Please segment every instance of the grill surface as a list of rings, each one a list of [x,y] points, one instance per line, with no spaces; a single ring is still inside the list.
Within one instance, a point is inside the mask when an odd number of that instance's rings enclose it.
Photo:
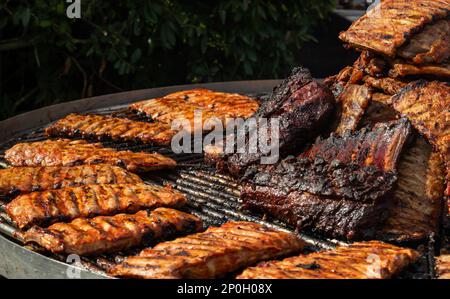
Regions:
[[[229,220],[238,220],[258,222],[268,226],[284,230],[291,230],[281,223],[264,220],[260,217],[240,210],[239,193],[239,184],[229,177],[215,173],[214,169],[204,165],[202,154],[173,154],[170,149],[132,144],[104,142],[105,146],[138,151],[157,151],[173,158],[179,163],[178,169],[170,172],[159,172],[146,174],[143,178],[147,183],[170,184],[187,196],[190,202],[187,210],[201,218],[206,226],[219,225]],[[37,246],[23,246],[21,240],[15,237],[16,228],[4,211],[4,202],[0,200],[0,275],[13,278],[18,277],[29,277],[68,278],[72,277],[97,278],[105,277],[105,270],[115,263],[119,262],[126,256],[138,252],[141,248],[115,254],[91,258],[72,259],[65,256],[45,253]],[[100,108],[91,103],[100,98],[73,102],[64,105],[69,107],[49,107],[46,111],[56,111],[55,115],[49,116],[47,120],[37,120],[38,114],[27,115],[30,122],[28,126],[35,129],[12,133],[10,129],[4,135],[10,133],[7,140],[0,138],[0,167],[8,167],[3,157],[4,150],[19,142],[26,142],[37,141],[45,139],[42,128],[50,122],[59,118],[70,112],[87,112],[99,114],[112,114],[117,117],[125,116],[131,117],[124,112],[124,105],[117,105],[112,107]],[[138,91],[140,97],[134,99],[132,94],[123,94],[122,103],[141,98],[152,97],[187,88],[200,87],[210,88],[223,91],[231,91],[259,97],[270,91],[279,81],[269,81],[259,82],[250,82],[196,85]],[[433,239],[426,243],[409,245],[419,249],[424,253],[420,261],[412,268],[404,272],[401,276],[411,278],[430,278],[434,276],[434,257],[435,245]],[[328,249],[343,243],[339,241],[326,239],[301,233],[297,233],[310,244],[310,250]],[[108,106],[107,98],[113,96],[99,97],[104,100],[104,106]],[[79,104],[88,108],[83,110]],[[13,118],[9,124],[15,123]],[[84,105],[87,100],[90,105]],[[18,116],[19,121],[23,116]],[[89,110],[89,107],[97,109]]]

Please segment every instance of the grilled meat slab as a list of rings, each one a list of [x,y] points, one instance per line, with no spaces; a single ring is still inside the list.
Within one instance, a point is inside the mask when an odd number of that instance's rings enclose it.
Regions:
[[[450,255],[442,255],[436,258],[436,272],[439,279],[450,279]]]
[[[341,135],[348,131],[354,131],[357,127],[366,109],[370,102],[372,95],[371,89],[366,86],[362,85],[349,84],[340,95],[338,99],[341,105],[342,109],[341,117],[340,122],[336,131],[337,134]]]
[[[392,99],[394,109],[408,118],[416,129],[432,144],[436,151],[440,152],[447,166],[447,171],[450,171],[450,84],[436,81],[430,82],[422,80],[411,83]]]
[[[339,238],[351,239],[372,237],[375,232],[376,224],[385,218],[386,199],[397,179],[396,166],[398,158],[410,134],[410,127],[406,119],[397,121],[377,124],[371,129],[366,128],[357,132],[339,137],[333,136],[324,140],[319,140],[307,151],[296,158],[289,158],[275,166],[250,167],[244,178],[245,182],[241,194],[244,208],[274,217],[295,227]]]
[[[254,267],[249,268],[243,271],[244,272],[236,277],[239,279],[388,279],[399,273],[402,269],[411,264],[420,256],[416,251],[376,241],[354,243],[349,246],[343,246],[327,251],[319,252],[287,258],[281,261],[274,261],[264,262]]]
[[[134,278],[199,279],[217,278],[263,260],[274,258],[293,253],[303,248],[305,243],[292,234],[268,228],[255,223],[245,222],[229,222],[219,227],[211,227],[204,232],[177,239],[173,241],[161,243],[150,249],[143,250],[139,255],[127,258],[124,262],[112,268],[109,273],[114,276]]]
[[[38,142],[24,143],[17,144],[5,152],[5,159],[13,166],[73,166],[83,164],[110,164],[123,167],[132,172],[138,172],[172,168],[177,165],[174,160],[157,153],[136,152],[128,151],[120,151],[110,148],[105,148],[99,143],[91,143],[81,140],[72,141],[67,139],[60,139],[56,140],[47,140]]]
[[[178,235],[197,232],[202,229],[202,221],[195,216],[175,210],[166,208],[159,208],[153,211],[141,211],[135,214],[120,214],[113,216],[100,216],[90,219],[78,218],[69,223],[58,223],[54,224],[48,228],[33,227],[24,234],[24,239],[26,243],[34,242],[54,253],[59,253],[83,255],[95,255],[123,250],[139,245],[143,243],[171,237]]]
[[[395,57],[398,52],[399,48],[403,46],[409,41],[427,25],[447,18],[450,14],[450,0],[436,0],[432,1],[428,0],[387,0],[383,1],[359,19],[353,23],[351,27],[346,31],[340,34],[340,39],[356,48],[365,49],[391,57]]]
[[[303,68],[295,68],[289,78],[276,88],[270,98],[262,103],[255,115],[256,118],[264,119],[279,118],[279,149],[281,155],[295,152],[308,141],[316,136],[325,125],[335,106],[335,100],[333,94],[326,86],[314,81],[309,71]],[[245,171],[247,167],[253,164],[259,163],[263,154],[260,150],[253,154],[248,150],[249,146],[247,141],[245,153],[237,153],[229,155],[224,155],[216,148],[205,149],[206,159],[211,163],[215,163],[218,169],[226,171],[235,176],[239,177]],[[244,132],[243,136],[248,136],[249,132]],[[260,129],[257,133],[262,134]],[[267,128],[270,132],[271,127]]]
[[[136,175],[128,172],[122,168],[105,164],[100,164],[96,165],[85,165],[70,167],[59,166],[53,167],[16,167],[0,169],[0,196],[12,196],[29,193],[35,191],[39,191],[84,185],[101,184],[136,184],[144,182]]]
[[[259,107],[259,102],[247,96],[231,93],[216,92],[205,89],[193,89],[178,92],[167,95],[161,98],[152,99],[138,102],[129,106],[130,110],[139,114],[147,116],[156,121],[169,124],[176,119],[186,119],[190,121],[192,127],[194,120],[194,113],[197,109],[202,112],[203,123],[206,123],[207,119],[218,118],[225,124],[227,118],[247,118],[253,115]]]
[[[160,207],[180,207],[186,204],[187,200],[184,195],[168,187],[162,187],[153,185],[139,184],[114,184],[112,185],[90,185],[78,187],[70,187],[62,189],[37,192],[18,196],[6,205],[6,211],[11,218],[21,229],[29,227],[32,225],[42,225],[61,221],[65,221],[81,217],[92,217],[100,215],[108,216],[121,212],[133,213],[141,209],[152,209]]]
[[[386,77],[382,77],[378,78],[369,76],[365,76],[364,75],[363,80],[367,85],[372,87],[373,88],[380,90],[386,94],[389,95],[395,95],[410,82],[406,80],[402,79]]]
[[[116,118],[108,116],[98,115],[89,115],[71,114],[49,126],[45,131],[48,136],[59,137],[79,137],[97,140],[110,140],[124,142],[135,142],[144,144],[159,145],[169,145],[172,137],[177,133],[171,129],[170,125],[159,123],[151,123],[134,121],[123,118]]]
[[[389,71],[389,75],[394,78],[410,76],[423,76],[441,78],[450,78],[450,61],[443,64],[437,65],[424,65],[418,66],[412,65],[401,61],[397,61],[392,65],[392,69]]]

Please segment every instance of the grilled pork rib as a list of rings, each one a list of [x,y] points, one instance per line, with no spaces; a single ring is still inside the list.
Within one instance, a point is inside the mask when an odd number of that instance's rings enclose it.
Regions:
[[[339,137],[333,136],[324,140],[319,140],[307,151],[296,158],[289,158],[277,165],[265,166],[256,166],[249,168],[244,178],[244,184],[241,194],[244,208],[263,213],[285,222],[299,229],[305,229],[339,238],[351,239],[372,237],[375,232],[377,223],[385,218],[384,212],[387,198],[397,179],[396,170],[397,160],[407,141],[410,134],[410,127],[406,119],[397,121],[377,124],[371,129],[363,129],[352,134],[348,133]]]
[[[153,211],[141,211],[133,215],[125,214],[120,214],[113,216],[100,216],[90,219],[79,218],[69,223],[58,223],[54,224],[48,228],[33,227],[24,234],[24,239],[26,243],[32,242],[37,243],[49,251],[55,253],[59,253],[83,255],[95,255],[123,250],[136,246],[142,243],[172,237],[181,234],[195,233],[202,229],[202,221],[195,216],[175,210],[166,208],[159,208]]]
[[[279,118],[279,150],[281,155],[295,152],[308,141],[316,136],[325,125],[335,106],[335,100],[333,94],[326,86],[314,81],[309,71],[303,68],[295,68],[289,78],[276,88],[270,98],[262,103],[255,115],[257,119],[263,119]],[[245,153],[237,153],[229,155],[223,154],[221,150],[213,146],[205,150],[206,160],[213,164],[220,170],[227,171],[233,175],[238,177],[252,164],[259,163],[263,153],[259,150],[255,153],[251,153],[248,149],[248,129],[245,127],[243,135],[247,136]],[[269,125],[268,130],[270,137],[271,123],[272,122],[268,121]],[[260,129],[257,133],[262,134]]]
[[[81,217],[92,217],[100,215],[108,216],[121,212],[133,213],[141,209],[152,209],[160,207],[172,207],[174,208],[183,206],[187,201],[184,195],[168,187],[162,187],[153,185],[137,184],[121,184],[119,185],[90,185],[78,187],[69,187],[64,189],[36,192],[19,196],[6,205],[6,210],[8,214],[16,223],[21,229],[29,227],[32,225],[43,225],[60,221],[65,221]]]
[[[415,55],[405,54],[414,47],[406,44],[419,33],[423,30],[428,31],[424,27],[434,22],[448,18],[450,14],[450,0],[387,0],[383,1],[355,22],[352,25],[348,30],[340,34],[340,39],[356,48],[365,49],[391,57],[398,55],[402,55],[413,60],[422,62],[420,57],[415,60]],[[418,42],[425,46],[424,50],[415,51],[418,55],[425,53],[431,53],[427,58],[437,63],[443,58],[439,55],[433,57],[432,53],[439,51],[433,48],[437,47],[443,47],[443,53],[446,48],[445,43],[435,44],[440,38],[430,38],[430,33],[423,35],[428,36],[429,42],[426,47],[426,43],[421,42],[422,36],[416,37]],[[401,49],[402,45],[406,47]]]
[[[404,268],[416,261],[419,255],[416,251],[376,241],[354,243],[349,246],[342,246],[332,250],[291,257],[280,261],[274,261],[264,262],[254,267],[249,268],[243,271],[244,272],[236,277],[239,279],[385,279],[390,278],[397,274]]]
[[[0,196],[12,196],[38,191],[85,185],[100,184],[136,184],[144,182],[136,175],[128,172],[122,168],[105,164],[100,164],[96,165],[85,165],[70,167],[59,166],[51,167],[13,167],[0,170]]]
[[[98,140],[110,140],[124,142],[135,142],[154,145],[169,145],[172,137],[177,133],[171,129],[170,125],[159,123],[151,123],[134,121],[123,118],[116,118],[108,116],[98,115],[87,115],[71,114],[57,121],[46,129],[45,131],[48,136],[59,137],[79,137]]]
[[[227,118],[247,118],[253,115],[259,106],[258,101],[243,95],[229,93],[217,92],[205,89],[194,89],[173,93],[160,98],[152,99],[139,102],[130,105],[129,109],[134,112],[147,116],[156,121],[169,124],[176,119],[185,119],[189,120],[192,127],[194,119],[194,113],[197,109],[202,112],[203,124],[207,119],[214,118],[218,118],[225,124]]]
[[[112,268],[108,273],[114,276],[133,278],[202,279],[222,277],[227,274],[263,260],[274,258],[296,252],[304,247],[305,243],[292,234],[268,228],[255,223],[245,222],[229,222],[219,227],[210,227],[207,231],[171,241],[158,244],[151,249],[145,249],[137,256],[129,257],[122,263]]]
[[[157,153],[136,152],[128,151],[120,151],[110,148],[105,148],[99,143],[89,143],[83,140],[72,141],[67,139],[60,139],[56,140],[47,140],[38,142],[24,143],[17,144],[5,152],[5,159],[13,166],[73,166],[83,164],[109,164],[121,166],[132,172],[138,172],[173,168],[177,165],[174,160]]]

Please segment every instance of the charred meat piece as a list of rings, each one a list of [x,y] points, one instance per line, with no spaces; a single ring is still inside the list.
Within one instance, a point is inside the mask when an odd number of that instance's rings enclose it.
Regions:
[[[399,162],[397,187],[394,190],[390,201],[393,203],[386,209],[389,215],[386,220],[377,231],[377,239],[396,242],[424,240],[434,234],[439,233],[439,226],[442,208],[442,200],[444,193],[445,166],[439,154],[431,152],[431,148],[422,137],[418,137],[412,146],[406,150]]]
[[[244,272],[236,277],[239,279],[388,279],[399,273],[403,269],[417,260],[419,255],[416,251],[376,241],[354,243],[349,246],[341,246],[329,251],[315,252],[307,255],[303,255],[287,258],[281,261],[274,261],[264,262],[254,267],[249,268],[243,271]]]
[[[197,109],[202,112],[203,123],[210,118],[218,118],[225,124],[227,118],[247,118],[253,115],[259,107],[259,102],[247,96],[231,93],[216,92],[205,89],[194,89],[172,93],[161,98],[157,98],[138,102],[129,106],[130,110],[139,114],[144,115],[156,121],[169,124],[176,119],[186,119],[190,121],[192,126],[194,119],[194,113]]]
[[[12,196],[29,193],[35,191],[40,191],[85,185],[102,184],[136,184],[144,182],[136,175],[128,172],[122,168],[105,164],[100,164],[96,165],[85,165],[70,167],[59,166],[53,167],[13,167],[0,170],[0,196]]]
[[[417,66],[405,63],[401,61],[397,61],[392,65],[392,69],[389,71],[389,75],[394,78],[410,76],[421,76],[434,77],[439,79],[442,78],[450,78],[450,61],[443,64],[437,65],[425,65]]]
[[[292,234],[268,228],[255,223],[245,222],[229,222],[219,227],[210,227],[207,231],[159,244],[152,248],[143,250],[139,255],[127,258],[124,262],[112,268],[108,273],[114,276],[133,278],[200,279],[217,278],[263,260],[279,257],[296,252],[304,247],[305,243]]]
[[[95,255],[123,250],[139,245],[143,243],[171,237],[182,234],[192,233],[200,231],[202,227],[202,221],[195,216],[175,210],[166,208],[159,208],[153,211],[141,211],[135,214],[120,214],[113,216],[100,216],[90,219],[78,218],[69,223],[58,223],[54,224],[48,228],[33,227],[24,234],[24,239],[26,243],[34,242],[54,253],[59,253],[83,255]]]
[[[116,118],[108,116],[96,115],[87,115],[71,114],[59,120],[44,130],[48,136],[59,137],[79,137],[97,140],[110,140],[124,142],[135,142],[144,144],[159,145],[169,145],[172,137],[177,133],[171,129],[170,125],[158,123],[151,123],[134,121],[123,118]]]
[[[442,255],[436,258],[436,272],[439,279],[450,279],[450,255]]]
[[[438,21],[434,24],[428,25],[411,39],[408,43],[399,49],[398,54],[401,57],[416,64],[426,64],[430,63],[439,64],[446,60],[450,57],[450,19]]]
[[[153,185],[139,184],[119,184],[115,185],[90,185],[78,187],[69,187],[64,189],[36,192],[18,196],[5,206],[8,214],[16,223],[20,229],[29,227],[32,225],[43,225],[60,221],[65,221],[81,217],[94,217],[100,215],[108,216],[121,212],[131,213],[136,212],[141,209],[154,209],[160,207],[171,207],[175,208],[180,207],[186,204],[187,200],[184,195],[168,187],[162,187]]]
[[[123,167],[132,172],[139,172],[173,168],[177,165],[174,160],[157,153],[136,152],[128,151],[120,151],[110,148],[105,148],[99,143],[92,144],[82,140],[73,141],[66,139],[60,139],[56,140],[47,140],[38,142],[24,143],[17,144],[5,152],[5,159],[13,166],[72,166],[84,164],[109,164]]]
[[[394,95],[396,94],[409,83],[410,83],[410,81],[399,79],[387,77],[377,78],[369,76],[364,76],[363,80],[365,83],[373,88],[378,89],[385,93],[386,94],[390,95]]]
[[[276,87],[270,99],[264,101],[254,116],[259,119],[269,119],[278,118],[279,122],[279,150],[281,155],[283,155],[295,152],[308,141],[316,136],[325,125],[334,108],[335,100],[331,91],[325,86],[313,80],[309,70],[302,68],[295,68],[290,77],[285,80],[282,84]],[[249,165],[259,163],[264,154],[257,149],[255,153],[251,153],[249,144],[246,138],[245,153],[237,153],[229,155],[222,154],[220,149],[214,148],[206,151],[206,159],[221,166],[231,174],[235,176],[240,176]],[[248,136],[250,132],[238,132],[237,134],[243,133],[244,136]],[[269,121],[268,131],[271,131],[271,126],[272,122]],[[258,130],[256,134],[261,134],[262,130]],[[258,121],[258,126],[262,122]]]
[[[341,137],[332,136],[324,140],[319,140],[307,151],[296,158],[289,158],[277,165],[253,167],[249,168],[244,178],[245,182],[241,194],[244,208],[271,216],[299,229],[304,229],[339,238],[351,239],[372,237],[375,231],[376,224],[387,216],[384,212],[389,202],[385,202],[397,179],[396,172],[397,161],[410,135],[410,127],[406,119],[397,121],[377,124],[371,129],[367,128]]]
[[[355,22],[352,25],[348,30],[340,34],[340,39],[356,48],[365,49],[391,57],[395,57],[399,53],[399,48],[407,44],[414,36],[422,31],[426,25],[448,18],[450,14],[450,0],[416,0],[412,1],[406,0],[385,0],[376,6]],[[434,39],[430,38],[431,42]]]
[[[450,84],[436,81],[430,82],[422,80],[410,84],[392,99],[394,109],[409,119],[414,127],[433,145],[434,149],[441,154],[447,166],[447,171],[450,171]]]
[[[372,95],[371,89],[363,85],[359,85],[349,84],[339,96],[339,101],[341,105],[342,112],[341,115],[340,122],[336,131],[337,134],[341,135],[348,131],[354,131],[357,127],[366,109],[370,102]]]

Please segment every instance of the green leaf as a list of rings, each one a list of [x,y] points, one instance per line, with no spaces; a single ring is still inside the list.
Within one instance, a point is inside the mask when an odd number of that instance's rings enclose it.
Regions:
[[[136,63],[141,57],[141,53],[142,54],[140,49],[138,48],[136,49],[135,49],[131,56],[131,61],[132,63]]]

